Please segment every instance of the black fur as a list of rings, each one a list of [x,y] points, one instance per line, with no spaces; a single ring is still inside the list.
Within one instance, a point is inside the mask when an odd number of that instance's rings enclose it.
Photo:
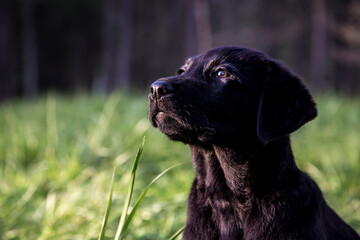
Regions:
[[[234,47],[223,47],[214,49],[189,59],[184,66],[180,68],[179,75],[160,79],[151,85],[149,97],[149,116],[151,123],[171,139],[181,141],[189,145],[191,149],[192,159],[196,174],[188,201],[188,218],[185,230],[183,235],[184,239],[220,239],[273,240],[312,239],[316,240],[327,239],[360,239],[359,235],[344,222],[338,216],[326,203],[318,186],[304,173],[298,169],[295,163],[290,144],[289,134],[317,116],[316,106],[309,92],[300,79],[280,64],[261,53],[250,49]]]

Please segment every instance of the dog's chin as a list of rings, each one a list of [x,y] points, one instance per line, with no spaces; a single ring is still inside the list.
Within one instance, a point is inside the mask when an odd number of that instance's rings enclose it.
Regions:
[[[172,125],[177,122],[175,120],[175,119],[169,116],[163,112],[160,111],[160,112],[155,113],[152,117],[152,123],[154,127],[159,128],[159,129],[162,133],[164,129],[165,130],[168,129],[169,126],[167,125]]]
[[[151,119],[152,125],[157,128],[163,133],[171,139],[173,140],[182,141],[183,137],[185,131],[186,133],[186,128],[182,123],[181,125],[181,120],[175,117],[160,111],[154,114]]]
[[[216,134],[216,130],[214,128],[206,127],[196,127],[187,121],[177,117],[160,111],[152,115],[150,120],[153,126],[157,128],[164,134],[172,140],[176,141],[180,141],[186,144],[191,144],[209,140],[213,136]]]

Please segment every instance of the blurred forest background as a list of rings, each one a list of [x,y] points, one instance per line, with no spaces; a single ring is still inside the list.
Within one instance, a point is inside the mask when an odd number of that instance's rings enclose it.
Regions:
[[[360,0],[136,0],[0,0],[0,240],[37,239],[41,240],[54,239],[98,239],[108,195],[112,169],[116,167],[114,194],[106,234],[107,240],[115,236],[128,186],[132,161],[141,139],[145,135],[147,140],[138,171],[134,191],[135,200],[154,177],[167,168],[180,163],[184,164],[168,172],[151,188],[137,214],[125,239],[167,239],[186,223],[186,202],[194,174],[188,146],[172,141],[149,124],[147,113],[147,91],[151,83],[158,78],[174,74],[187,57],[221,45],[240,45],[258,49],[282,61],[304,79],[313,90],[319,111],[317,119],[293,134],[292,141],[297,164],[319,184],[327,201],[344,220],[360,233],[360,133]]]
[[[306,80],[312,88],[318,91],[340,92],[353,95],[360,93],[360,0],[274,0],[270,1],[262,0],[153,0],[149,1],[135,0],[1,0],[0,5],[0,100],[18,97],[35,96],[49,90],[64,92],[82,91],[107,93],[119,89],[123,90],[132,89],[144,91],[150,83],[159,77],[174,73],[187,57],[201,52],[209,48],[222,45],[237,45],[255,48],[283,61]]]

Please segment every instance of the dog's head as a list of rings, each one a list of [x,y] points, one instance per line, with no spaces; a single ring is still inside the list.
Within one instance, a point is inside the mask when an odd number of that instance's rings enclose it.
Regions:
[[[171,139],[193,144],[198,143],[212,144],[242,141],[251,141],[255,139],[265,144],[271,141],[288,135],[299,128],[304,124],[316,117],[317,113],[315,104],[309,92],[298,77],[293,74],[279,63],[256,51],[244,48],[232,47],[223,47],[210,50],[200,55],[191,58],[178,70],[177,75],[159,79],[151,85],[149,96],[149,117],[153,126],[158,128]]]

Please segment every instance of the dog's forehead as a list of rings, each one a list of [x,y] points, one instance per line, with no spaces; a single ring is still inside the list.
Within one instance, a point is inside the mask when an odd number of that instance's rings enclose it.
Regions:
[[[211,66],[219,65],[226,62],[227,61],[227,57],[226,55],[220,56],[205,56],[199,55],[201,56],[196,56],[189,58],[186,60],[184,65],[182,66],[186,69],[190,68],[200,68],[207,69],[213,67]]]
[[[187,59],[185,62],[184,66],[187,67],[193,66],[195,65],[200,67],[208,68],[212,66],[219,65],[224,64],[222,63],[237,62],[241,62],[244,58],[246,54],[245,53],[244,49],[240,48],[231,48],[225,47],[227,48],[220,48],[212,49],[201,54]]]

